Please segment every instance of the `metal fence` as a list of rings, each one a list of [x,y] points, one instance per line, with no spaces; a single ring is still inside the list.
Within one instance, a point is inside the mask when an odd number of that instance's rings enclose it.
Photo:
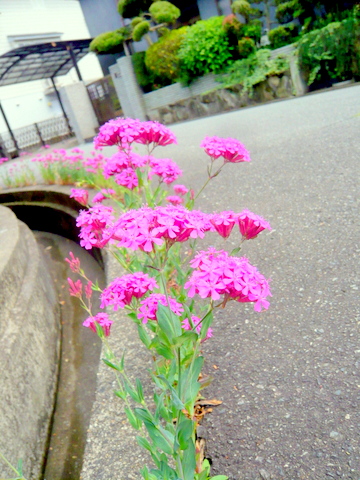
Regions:
[[[111,76],[109,75],[87,86],[88,92],[96,115],[100,126],[102,125],[111,119],[119,116],[123,116],[123,113]]]
[[[13,136],[8,132],[0,133],[0,148],[2,156],[9,156],[13,157],[17,155],[19,151],[32,151],[47,144],[52,144],[74,136],[70,126],[67,120],[64,116],[59,116],[44,121],[35,123],[31,125],[12,130]]]

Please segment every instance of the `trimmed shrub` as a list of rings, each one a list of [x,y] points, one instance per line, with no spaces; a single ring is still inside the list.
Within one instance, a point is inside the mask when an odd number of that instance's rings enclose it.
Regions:
[[[298,49],[299,63],[300,67],[304,73],[306,80],[309,86],[315,82],[324,83],[334,80],[345,80],[359,76],[360,64],[360,24],[357,18],[353,17],[340,22],[334,22],[321,29],[315,30],[303,36],[298,43]]]
[[[268,37],[270,42],[271,47],[275,49],[290,44],[294,42],[298,35],[298,30],[296,26],[292,24],[288,26],[280,26],[273,29],[268,33]]]
[[[197,22],[188,29],[179,49],[180,67],[181,78],[183,83],[188,84],[194,79],[210,72],[218,73],[228,65],[232,63],[236,54],[235,47],[230,44],[228,37],[222,26],[224,16],[219,16],[203,20]]]
[[[180,73],[180,69],[178,53],[179,49],[189,27],[183,27],[179,29],[170,31],[165,36],[161,38],[155,43],[148,48],[145,54],[145,63],[148,70],[164,81],[170,83],[174,83],[178,78]]]
[[[254,40],[248,37],[244,37],[238,41],[238,49],[239,57],[242,58],[246,58],[248,57],[255,52],[256,48]]]
[[[180,10],[176,6],[169,2],[165,1],[156,1],[150,6],[149,11],[153,18],[155,22],[160,23],[173,23],[179,18],[181,14]]]
[[[91,41],[89,48],[91,49],[89,50],[98,54],[112,53],[123,52],[123,42],[125,39],[125,35],[118,31],[113,31],[111,32],[106,32],[99,35]]]
[[[135,25],[134,29],[133,27],[132,37],[135,42],[140,41],[145,34],[149,32],[150,28],[150,24],[148,21],[144,20]]]

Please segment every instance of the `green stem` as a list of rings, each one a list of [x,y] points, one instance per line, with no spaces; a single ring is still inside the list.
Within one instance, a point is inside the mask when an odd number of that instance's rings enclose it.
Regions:
[[[18,475],[20,475],[20,474],[16,468],[3,456],[1,452],[0,451],[0,456],[3,461]]]

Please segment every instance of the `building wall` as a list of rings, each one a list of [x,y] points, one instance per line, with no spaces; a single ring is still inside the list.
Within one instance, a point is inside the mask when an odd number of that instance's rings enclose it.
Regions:
[[[23,44],[36,43],[44,43],[54,36],[62,41],[91,38],[78,0],[0,0],[0,55],[5,53]],[[49,79],[0,87],[0,100],[11,127],[14,129],[53,117],[61,112],[57,99],[53,96],[44,95],[51,85]],[[90,53],[79,62],[79,69],[85,82],[91,82],[103,76],[96,54]],[[59,86],[79,81],[74,68],[65,76],[57,77],[56,82]],[[7,130],[6,124],[0,114],[0,133]]]

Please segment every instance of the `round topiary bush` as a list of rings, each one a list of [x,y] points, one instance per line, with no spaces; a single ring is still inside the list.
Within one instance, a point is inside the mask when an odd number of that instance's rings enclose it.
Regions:
[[[224,16],[220,16],[202,20],[197,22],[188,29],[179,49],[180,67],[180,71],[183,82],[188,84],[194,79],[210,72],[218,73],[233,62],[235,51],[235,46],[231,45],[227,34],[222,27]]]
[[[179,18],[181,14],[180,10],[176,6],[171,3],[167,1],[156,1],[150,6],[149,11],[152,16],[153,20],[158,23],[172,23]]]
[[[170,31],[147,49],[145,55],[145,64],[148,70],[157,76],[173,83],[179,76],[180,70],[178,53],[179,49],[189,27],[183,27],[179,29]]]

